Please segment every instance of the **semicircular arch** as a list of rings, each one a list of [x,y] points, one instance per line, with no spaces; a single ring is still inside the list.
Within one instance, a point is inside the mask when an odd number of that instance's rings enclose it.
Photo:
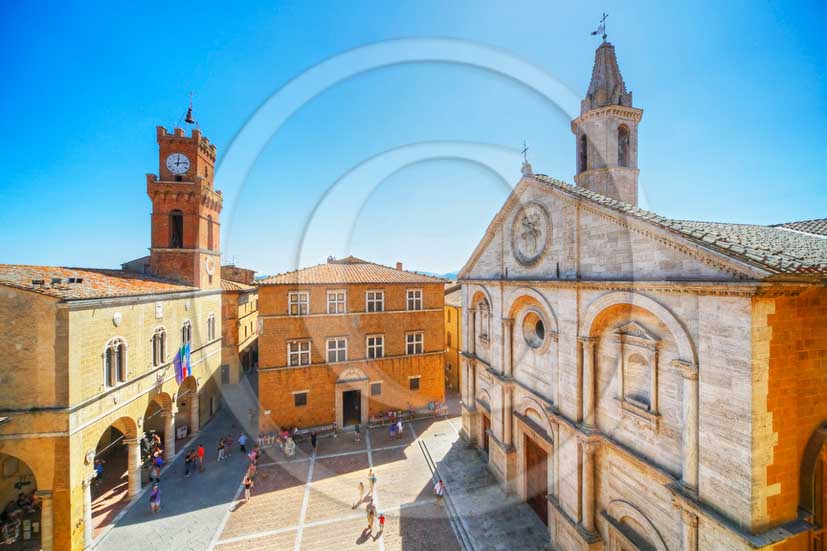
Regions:
[[[607,513],[616,521],[621,524],[625,518],[631,518],[646,531],[646,536],[655,547],[657,551],[668,551],[664,541],[655,527],[641,511],[628,502],[621,500],[616,500],[609,503],[607,509]]]

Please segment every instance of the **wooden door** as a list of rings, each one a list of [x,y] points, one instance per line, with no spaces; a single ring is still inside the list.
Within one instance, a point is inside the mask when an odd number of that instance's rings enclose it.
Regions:
[[[533,441],[533,440],[526,435],[525,440],[525,471],[527,495],[527,502],[547,526],[548,520],[548,502],[547,498],[548,490],[547,452]]]
[[[482,415],[483,425],[482,437],[483,441],[483,449],[487,455],[489,452],[489,432],[491,424],[488,416],[484,414]]]

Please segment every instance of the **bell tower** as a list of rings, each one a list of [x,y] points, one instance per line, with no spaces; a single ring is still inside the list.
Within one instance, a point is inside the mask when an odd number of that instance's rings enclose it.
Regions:
[[[147,193],[152,202],[150,268],[153,274],[204,289],[220,287],[220,227],[219,218],[222,207],[222,194],[214,189],[213,183],[216,149],[196,126],[188,137],[182,128],[175,128],[171,134],[164,126],[157,126],[156,137],[159,148],[159,175],[147,174]]]
[[[571,129],[576,138],[576,174],[574,178],[577,186],[637,206],[638,200],[638,125],[642,117],[643,111],[632,106],[632,93],[627,91],[618,66],[614,46],[608,42],[604,33],[602,44],[597,48],[590,85],[586,96],[581,102],[581,115],[571,122]]]

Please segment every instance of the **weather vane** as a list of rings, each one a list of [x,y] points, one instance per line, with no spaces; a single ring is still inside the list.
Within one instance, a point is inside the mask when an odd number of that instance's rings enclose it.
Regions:
[[[525,140],[523,143],[523,148],[521,151],[522,154],[524,158],[524,162],[527,163],[527,152],[529,148],[527,146]]]
[[[605,43],[607,36],[606,31],[606,27],[605,22],[609,14],[603,13],[599,25],[595,31],[591,32],[591,36],[601,35],[602,33],[602,38]]]

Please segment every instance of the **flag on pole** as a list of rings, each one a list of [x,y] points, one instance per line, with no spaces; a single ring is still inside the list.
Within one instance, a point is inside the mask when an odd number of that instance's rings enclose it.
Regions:
[[[176,381],[179,385],[183,382],[184,376],[183,378],[182,367],[181,356],[180,351],[175,354],[173,361],[174,369]]]

